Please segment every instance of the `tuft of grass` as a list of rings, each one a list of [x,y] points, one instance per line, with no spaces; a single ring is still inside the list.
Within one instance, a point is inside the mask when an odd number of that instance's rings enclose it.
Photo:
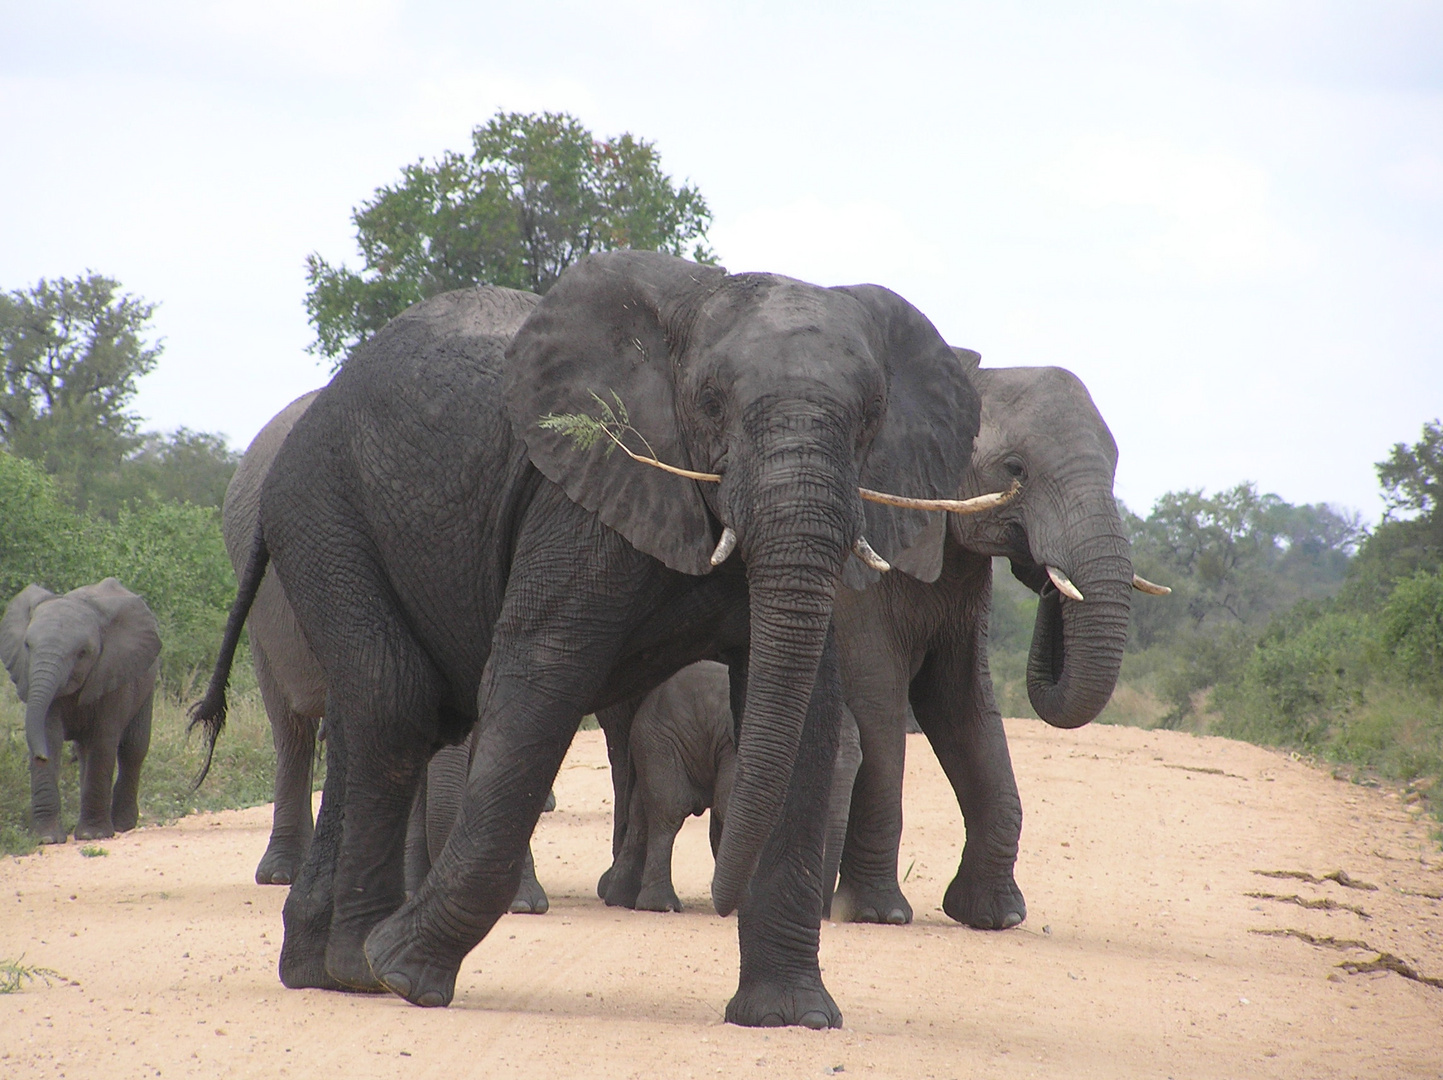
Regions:
[[[109,855],[108,850],[103,847],[95,845],[88,845],[80,848],[79,852],[82,857],[87,858],[105,857]]]
[[[56,970],[46,967],[23,965],[24,954],[14,960],[0,960],[0,994],[19,993],[27,982],[42,981],[49,987],[52,979],[64,982],[69,981]]]
[[[227,725],[217,745],[210,775],[198,791],[190,788],[205,753],[200,735],[187,736],[186,698],[174,692],[157,692],[150,748],[142,769],[140,789],[141,825],[167,823],[194,812],[248,807],[269,802],[273,797],[275,759],[268,720],[246,656],[237,657]],[[25,855],[37,848],[30,826],[29,761],[23,726],[23,706],[12,691],[0,686],[0,854]],[[62,756],[61,775],[62,821],[72,830],[79,815],[78,768],[68,751]],[[316,787],[323,781],[324,764],[317,767]]]

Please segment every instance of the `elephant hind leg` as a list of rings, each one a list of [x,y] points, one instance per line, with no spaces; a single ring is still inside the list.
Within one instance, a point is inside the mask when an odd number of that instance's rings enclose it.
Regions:
[[[314,829],[312,813],[312,781],[318,719],[300,715],[291,705],[273,672],[262,645],[253,642],[254,667],[270,723],[276,759],[272,829],[266,850],[256,868],[255,879],[258,884],[290,885],[295,880],[312,839]]]
[[[544,889],[537,878],[532,848],[528,845],[523,864],[520,884],[509,908],[510,913],[541,915],[549,909],[549,899]]]
[[[138,791],[141,767],[149,748],[152,724],[153,692],[145,700],[123,734],[117,750],[117,774],[111,802],[112,824],[116,831],[123,832],[134,829],[138,822]]]

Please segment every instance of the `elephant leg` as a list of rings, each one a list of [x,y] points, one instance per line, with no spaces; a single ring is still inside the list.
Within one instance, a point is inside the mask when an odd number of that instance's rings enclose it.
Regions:
[[[549,908],[549,898],[536,876],[535,863],[532,849],[529,844],[526,849],[522,865],[520,883],[508,909],[510,913],[543,915]]]
[[[30,760],[31,791],[31,824],[40,845],[66,843],[67,832],[62,822],[62,806],[58,780],[60,761],[64,746],[63,732],[59,720],[47,720],[47,742],[54,750],[45,762]]]
[[[109,839],[115,832],[111,818],[112,796],[117,758],[117,748],[109,739],[96,738],[80,743],[81,764],[80,807],[79,817],[74,834],[77,840]]]
[[[349,754],[346,733],[342,725],[328,725],[325,741],[326,774],[312,842],[283,907],[284,936],[279,963],[280,980],[288,988],[350,989],[328,974],[325,962],[334,908],[334,876],[343,836]],[[326,716],[334,715],[328,696]]]
[[[291,706],[273,673],[263,649],[257,646],[253,650],[254,667],[270,723],[276,759],[272,829],[266,850],[254,871],[257,884],[289,885],[294,881],[313,836],[312,799],[312,773],[315,754],[317,724],[315,719],[300,716]]]
[[[842,921],[902,925],[912,922],[913,909],[899,887],[897,866],[903,820],[902,791],[906,746],[903,718],[906,701],[905,673],[892,665],[875,664],[864,681],[854,676],[849,703],[857,725],[861,756],[853,786],[840,865],[840,875],[831,909],[832,917]]]
[[[426,824],[428,776],[423,772],[408,818],[404,856],[405,892],[408,898],[414,894],[428,873],[431,865]]]
[[[632,765],[630,755],[630,741],[631,725],[643,696],[637,696],[595,712],[598,722],[605,735],[613,789],[613,828],[612,845],[613,865],[603,873],[597,884],[597,895],[611,906],[633,906],[636,891],[640,888],[639,865],[635,869],[637,873],[624,883],[619,882],[615,901],[612,897],[611,889],[630,824],[629,817],[633,786]],[[630,903],[622,901],[625,895],[630,897]]]
[[[857,724],[851,710],[844,707],[841,730],[829,799],[823,879],[823,915],[829,917],[846,839],[850,806],[856,775],[862,761],[862,754]]]
[[[638,905],[638,898],[643,886],[651,824],[648,817],[641,787],[633,777],[630,785],[629,806],[624,816],[626,822],[620,849],[605,880],[607,890],[603,897],[607,905],[635,909]]]
[[[117,752],[117,773],[111,804],[112,823],[116,831],[123,832],[135,828],[139,818],[138,793],[141,768],[150,744],[153,710],[153,691],[143,703],[121,737]]]
[[[912,699],[917,718],[956,793],[964,817],[966,840],[958,871],[944,894],[943,911],[950,917],[969,926],[986,929],[1005,929],[1020,924],[1026,917],[1026,903],[1013,875],[1021,832],[1022,810],[1002,721],[993,700],[984,658],[979,666],[971,658],[932,655],[913,684]]]
[[[835,631],[829,628],[802,733],[798,755],[783,803],[781,818],[764,846],[749,891],[738,909],[740,970],[738,990],[726,1007],[726,1021],[744,1026],[802,1026],[812,1028],[841,1027],[842,1014],[822,982],[818,958],[822,895],[821,881],[827,807],[841,724],[842,700]]]

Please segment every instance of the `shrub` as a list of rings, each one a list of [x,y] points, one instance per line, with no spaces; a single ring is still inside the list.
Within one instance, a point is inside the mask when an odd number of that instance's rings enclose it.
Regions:
[[[1381,639],[1394,667],[1403,678],[1418,688],[1443,694],[1443,574],[1420,572],[1398,584],[1380,614]]]

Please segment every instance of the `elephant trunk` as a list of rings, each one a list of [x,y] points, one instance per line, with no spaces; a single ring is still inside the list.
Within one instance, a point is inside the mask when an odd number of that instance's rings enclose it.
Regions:
[[[1084,600],[1065,599],[1049,581],[1045,584],[1039,602],[1027,667],[1028,697],[1039,716],[1054,727],[1075,729],[1093,720],[1108,703],[1119,675],[1127,633],[1133,575],[1128,543],[1120,528],[1093,535],[1086,543],[1069,546],[1073,556],[1064,566]],[[1116,520],[1115,507],[1108,515]]]
[[[718,914],[727,915],[742,901],[764,846],[780,818],[796,761],[830,623],[838,575],[860,521],[855,478],[831,475],[813,468],[802,477],[772,477],[750,519],[738,530],[747,560],[751,632],[747,689],[728,810],[715,866],[711,893]]]
[[[43,763],[49,760],[51,753],[47,740],[47,717],[58,687],[63,681],[64,674],[57,659],[49,657],[36,657],[32,654],[28,675],[26,706],[26,730],[27,744],[32,760]]]

